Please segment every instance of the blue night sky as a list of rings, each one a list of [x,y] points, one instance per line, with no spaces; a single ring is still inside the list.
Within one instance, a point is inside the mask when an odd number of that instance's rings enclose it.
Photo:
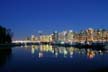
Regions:
[[[96,28],[103,28],[107,29],[108,27],[108,1],[106,0],[0,0],[0,25],[1,25],[8,28],[12,29],[12,32],[14,32],[14,38],[17,39],[23,38],[29,36],[31,36],[31,34],[35,34],[36,35],[39,30],[41,30],[45,33],[50,33],[56,30],[61,31],[65,30],[69,30],[71,29],[75,31],[77,31],[89,28],[89,27]]]

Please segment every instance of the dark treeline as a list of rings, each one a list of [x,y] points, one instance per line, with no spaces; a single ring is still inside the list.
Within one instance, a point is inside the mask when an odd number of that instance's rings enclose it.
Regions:
[[[12,41],[12,34],[10,29],[6,29],[5,27],[0,26],[0,44],[2,44],[11,43]]]

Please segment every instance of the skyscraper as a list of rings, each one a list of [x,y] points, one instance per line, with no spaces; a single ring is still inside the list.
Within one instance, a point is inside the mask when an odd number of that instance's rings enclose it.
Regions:
[[[53,42],[58,42],[58,39],[59,35],[57,31],[53,32],[52,38]]]

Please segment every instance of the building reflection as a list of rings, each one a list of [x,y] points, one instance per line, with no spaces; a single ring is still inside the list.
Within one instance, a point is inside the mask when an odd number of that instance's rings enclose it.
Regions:
[[[38,57],[41,58],[43,57],[43,53],[41,52],[40,51]]]
[[[26,48],[31,48],[31,53],[34,54],[36,52],[38,52],[38,57],[40,58],[44,57],[45,52],[46,53],[50,53],[54,55],[56,57],[60,56],[58,55],[63,55],[63,57],[68,57],[72,58],[75,53],[80,54],[84,54],[88,57],[86,58],[93,59],[96,55],[97,54],[103,55],[102,54],[104,53],[102,51],[98,51],[84,48],[82,49],[71,47],[63,47],[62,45],[62,47],[54,45],[50,45],[46,44],[48,45],[34,45],[24,47]]]
[[[5,65],[8,60],[9,62],[9,60],[11,57],[12,51],[11,47],[0,47],[0,68],[4,66],[2,65]]]
[[[88,49],[87,56],[90,60],[91,59],[94,58],[96,54],[95,51],[89,50]]]

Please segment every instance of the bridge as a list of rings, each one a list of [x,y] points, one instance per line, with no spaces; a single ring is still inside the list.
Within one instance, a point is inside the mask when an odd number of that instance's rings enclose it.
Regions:
[[[24,42],[24,44],[29,43],[40,43],[40,41],[36,41],[26,40],[16,40],[11,42],[14,43],[19,44],[19,43],[23,44]]]

